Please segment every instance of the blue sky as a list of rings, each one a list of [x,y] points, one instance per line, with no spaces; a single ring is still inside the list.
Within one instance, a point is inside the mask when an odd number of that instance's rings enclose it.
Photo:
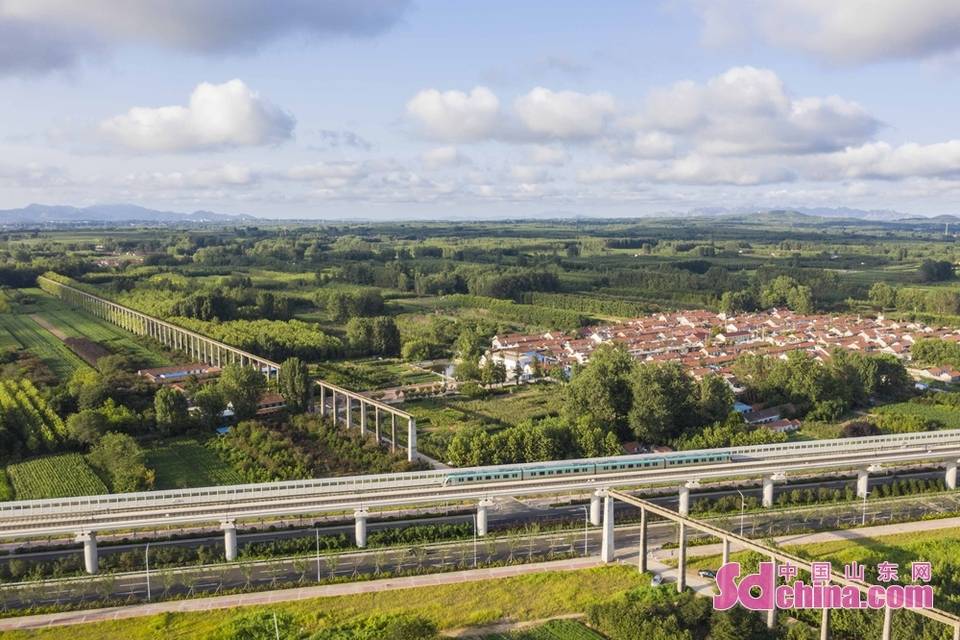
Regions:
[[[957,129],[960,4],[944,0],[674,0],[638,2],[457,2],[390,0],[226,0],[151,2],[144,0],[0,0],[0,209],[35,202],[82,205],[123,202],[181,211],[204,209],[278,217],[357,218],[531,216],[570,213],[601,216],[648,215],[707,207],[831,207],[888,208],[924,214],[959,213],[960,139]]]

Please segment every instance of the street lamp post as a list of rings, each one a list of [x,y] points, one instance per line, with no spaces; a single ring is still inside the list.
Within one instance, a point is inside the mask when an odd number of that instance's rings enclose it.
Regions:
[[[741,507],[740,530],[740,536],[743,537],[744,529],[745,500],[744,494],[737,488],[737,492],[741,498]]]
[[[865,526],[866,514],[867,498],[870,492],[868,491],[863,494],[862,511],[862,519],[861,526]]]
[[[146,578],[146,586],[147,598],[148,602],[151,601],[152,594],[151,593],[150,575],[149,556],[150,543],[148,542],[145,549],[145,556]]]

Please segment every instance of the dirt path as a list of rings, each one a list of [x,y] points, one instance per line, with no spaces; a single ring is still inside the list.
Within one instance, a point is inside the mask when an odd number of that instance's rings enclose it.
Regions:
[[[573,613],[541,619],[519,622],[504,622],[487,625],[468,627],[441,632],[441,636],[445,637],[460,638],[472,638],[489,636],[495,634],[504,634],[536,627],[547,623],[553,620],[568,619],[582,619],[586,616],[581,613]]]
[[[31,314],[29,317],[36,323],[62,341],[65,341],[68,337],[65,333],[52,324],[47,320],[41,316],[36,314]]]

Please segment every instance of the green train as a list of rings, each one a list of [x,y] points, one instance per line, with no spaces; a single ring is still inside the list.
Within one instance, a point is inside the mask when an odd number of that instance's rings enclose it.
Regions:
[[[660,468],[667,469],[679,466],[729,462],[733,459],[730,453],[719,451],[694,452],[657,455],[623,456],[612,458],[589,460],[578,460],[550,463],[534,463],[511,466],[495,466],[466,469],[449,473],[443,481],[443,486],[497,482],[532,480],[556,477],[601,475],[607,473],[618,473],[626,471]]]

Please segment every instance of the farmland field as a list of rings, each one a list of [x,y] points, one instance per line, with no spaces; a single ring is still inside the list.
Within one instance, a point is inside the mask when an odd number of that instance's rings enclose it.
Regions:
[[[33,312],[40,316],[53,326],[66,337],[85,338],[97,343],[116,353],[128,354],[145,366],[162,366],[171,363],[168,359],[139,343],[133,335],[124,330],[98,318],[73,310],[39,289],[24,289],[24,293],[30,294],[34,298]]]
[[[214,451],[193,439],[177,439],[147,450],[147,465],[156,471],[155,489],[170,489],[242,483],[244,479],[226,463],[221,460]]]
[[[890,416],[899,417],[909,416],[924,420],[939,422],[944,428],[953,429],[960,428],[960,408],[948,405],[934,404],[927,404],[915,402],[902,402],[877,408],[874,413],[884,417]]]
[[[15,498],[19,500],[45,498],[65,497],[108,493],[108,489],[101,479],[95,474],[82,455],[75,453],[43,457],[9,465],[6,470],[14,491]]]
[[[11,314],[0,314],[0,329],[9,334],[15,347],[24,348],[38,357],[59,377],[64,379],[70,376],[74,370],[88,366],[82,359],[71,351],[62,341],[45,329],[41,327],[27,315]]]

